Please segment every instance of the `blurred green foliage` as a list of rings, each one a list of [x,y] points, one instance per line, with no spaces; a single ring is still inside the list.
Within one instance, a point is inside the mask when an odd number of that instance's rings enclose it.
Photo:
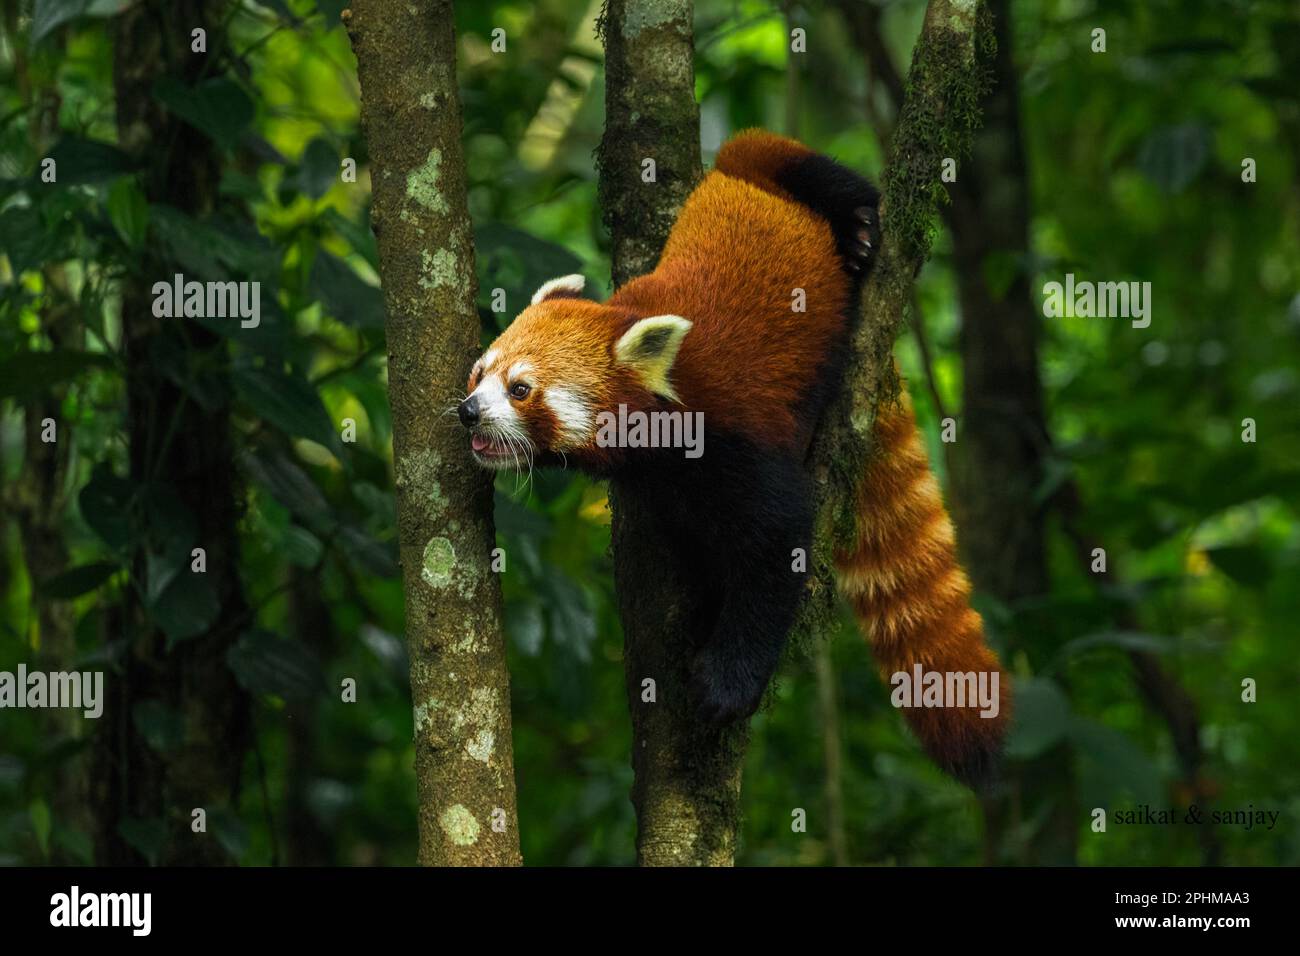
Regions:
[[[237,817],[212,823],[234,860],[269,863],[289,788],[290,720],[303,697],[320,701],[303,793],[329,862],[408,864],[415,858],[415,784],[395,539],[382,321],[354,61],[338,16],[343,0],[248,2],[235,6],[221,66],[194,88],[159,85],[155,97],[222,147],[221,203],[204,221],[147,202],[128,158],[116,149],[108,3],[21,3],[0,48],[0,465],[7,489],[23,469],[23,404],[63,385],[59,440],[73,442],[61,526],[71,561],[53,580],[31,581],[14,521],[0,537],[0,670],[12,670],[42,646],[33,594],[66,603],[75,612],[77,667],[105,660],[101,621],[124,587],[146,586],[154,619],[177,642],[203,629],[213,596],[176,590],[183,524],[163,491],[151,497],[145,526],[126,518],[140,491],[125,482],[126,426],[118,289],[146,243],[162,246],[189,276],[261,280],[263,322],[247,335],[216,319],[211,328],[229,338],[240,473],[242,575],[256,618],[227,661],[256,701],[256,740]],[[1017,2],[1015,27],[1034,215],[1031,259],[987,264],[990,282],[1029,269],[1034,288],[1071,270],[1081,278],[1151,281],[1155,306],[1149,330],[1098,318],[1044,321],[1043,371],[1057,447],[1049,482],[1078,481],[1088,529],[1122,572],[1098,588],[1053,526],[1051,595],[1031,606],[1005,607],[980,597],[994,640],[1005,649],[1026,635],[1051,654],[1014,654],[1020,701],[1011,757],[1022,761],[1069,742],[1077,764],[1080,808],[1179,803],[1169,731],[1140,700],[1124,649],[1153,650],[1201,708],[1207,785],[1218,807],[1280,809],[1275,831],[1221,829],[1225,863],[1300,864],[1300,722],[1294,705],[1300,540],[1295,521],[1300,472],[1300,18],[1284,3]],[[531,864],[624,864],[634,859],[629,734],[603,488],[569,472],[499,478],[496,522],[510,562],[504,578],[523,857]],[[595,295],[608,290],[608,250],[595,201],[593,153],[601,133],[604,89],[592,28],[598,1],[457,3],[470,207],[476,229],[480,306],[487,341],[548,277],[581,270]],[[793,6],[811,49],[791,110],[783,10],[757,0],[697,0],[697,75],[706,161],[730,131],[754,124],[782,130],[793,115],[800,138],[877,177],[884,153],[866,117],[884,107],[837,13],[814,1]],[[848,624],[831,641],[843,737],[846,834],[854,863],[963,864],[982,859],[979,802],[936,770],[907,736],[860,638]],[[822,731],[812,667],[797,659],[784,669],[773,708],[757,716],[745,776],[741,864],[820,864],[828,861]],[[54,771],[84,754],[86,727],[55,737],[30,710],[0,713],[0,863],[89,860],[89,836],[52,811]],[[960,405],[959,326],[947,240],[941,233],[918,288],[939,390],[948,409]],[[1201,858],[1194,829],[1115,826],[1096,836],[1081,813],[1079,860],[1091,864],[1193,864]],[[306,570],[330,614],[331,638],[304,642],[286,594],[294,569]],[[887,3],[884,28],[903,66],[924,4]],[[221,385],[184,353],[157,357],[197,403]],[[139,706],[133,718],[159,750],[183,733],[167,708]],[[153,534],[149,582],[131,582],[123,558],[137,535]],[[51,309],[71,310],[82,333],[76,346],[52,341],[41,324]],[[993,858],[1013,861],[1044,821],[1018,818]],[[936,416],[924,388],[913,391],[937,469],[944,470]],[[911,335],[898,348],[908,378],[925,379]],[[134,821],[132,843],[150,848],[159,822]],[[354,677],[359,703],[339,704],[335,687]],[[341,444],[335,424],[354,418],[358,441]],[[791,833],[790,812],[808,809],[808,833]],[[1258,681],[1258,703],[1241,703],[1242,678]],[[1094,27],[1108,30],[1108,53],[1090,52]],[[40,182],[43,158],[57,159],[57,184]],[[1141,632],[1119,628],[1122,608],[1136,610]],[[342,158],[356,160],[357,182],[340,181]],[[490,50],[495,27],[506,29],[507,52]],[[1239,438],[1246,417],[1258,423],[1254,445]],[[1258,181],[1241,181],[1244,158],[1256,160]],[[505,311],[493,311],[493,289],[505,289]],[[268,815],[255,765],[265,767]]]

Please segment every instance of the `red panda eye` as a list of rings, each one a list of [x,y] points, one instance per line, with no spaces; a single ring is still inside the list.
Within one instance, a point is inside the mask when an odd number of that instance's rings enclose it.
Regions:
[[[522,400],[528,395],[531,389],[528,384],[522,382],[518,382],[510,387],[510,395],[517,400]]]

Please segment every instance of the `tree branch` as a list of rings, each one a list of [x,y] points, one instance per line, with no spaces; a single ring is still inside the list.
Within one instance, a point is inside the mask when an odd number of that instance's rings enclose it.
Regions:
[[[795,631],[805,639],[826,632],[835,621],[833,556],[835,547],[854,538],[856,490],[871,450],[871,431],[879,404],[896,398],[898,387],[891,350],[911,296],[914,278],[927,257],[940,190],[941,160],[966,154],[979,118],[979,103],[986,84],[976,50],[989,39],[982,3],[971,0],[931,0],[913,53],[903,104],[889,146],[880,211],[883,240],[863,298],[862,315],[852,337],[843,388],[822,422],[808,461],[817,489],[819,518],[810,595]]]

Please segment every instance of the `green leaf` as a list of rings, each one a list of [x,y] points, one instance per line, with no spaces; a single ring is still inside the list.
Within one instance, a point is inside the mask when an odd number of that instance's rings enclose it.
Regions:
[[[328,140],[318,137],[307,144],[295,175],[285,178],[285,187],[298,190],[315,199],[319,199],[339,180],[340,166],[340,158]]]
[[[307,438],[338,453],[339,447],[338,437],[321,400],[313,386],[302,377],[272,369],[243,367],[233,370],[232,379],[237,393],[255,414],[288,435]]]
[[[323,16],[327,30],[341,25],[341,12],[347,6],[348,0],[316,0],[316,6]]]
[[[320,299],[329,315],[349,325],[365,327],[382,327],[384,322],[383,298],[379,289],[365,282],[344,261],[322,249],[317,251],[311,270],[310,287],[314,296]]]
[[[177,749],[185,743],[185,730],[183,718],[177,711],[158,699],[148,699],[138,702],[132,709],[133,722],[148,746],[160,753],[164,753]]]
[[[505,621],[507,634],[512,644],[528,657],[536,657],[541,651],[545,630],[542,607],[538,601],[529,599],[511,603]]]
[[[239,85],[227,77],[218,75],[191,87],[172,77],[165,77],[156,82],[153,95],[175,115],[205,134],[216,143],[228,148],[236,144],[241,133],[255,118],[255,104]]]
[[[79,494],[79,506],[83,518],[91,529],[114,551],[123,551],[132,540],[132,526],[130,512],[136,487],[131,483],[114,475],[105,465],[96,466],[91,478]]]
[[[324,673],[315,655],[304,645],[297,641],[282,639],[265,630],[253,630],[245,633],[227,652],[226,661],[239,684],[252,694],[270,694],[289,700],[306,700],[323,694],[326,690]]]
[[[1069,730],[1071,713],[1068,699],[1055,682],[1049,679],[1032,677],[1017,681],[1015,692],[1015,708],[1012,726],[1007,738],[1006,755],[1019,759],[1029,759],[1045,752],[1061,740]]]
[[[337,210],[331,207],[321,215],[320,220],[333,229],[348,242],[353,251],[362,256],[371,267],[377,270],[378,262],[376,241],[368,223],[368,217],[364,217],[360,223],[354,221],[344,216]]]
[[[596,623],[589,596],[570,576],[553,565],[547,564],[539,585],[539,589],[549,610],[548,623],[548,634],[557,645],[569,647],[579,659],[585,661],[590,659],[590,649],[596,638]]]
[[[396,577],[398,573],[397,552],[395,545],[382,542],[361,529],[346,525],[338,531],[338,544],[348,559],[360,572],[384,578]]]
[[[279,543],[284,556],[290,563],[302,568],[311,568],[317,565],[324,551],[324,546],[318,537],[308,530],[298,525],[290,525],[285,531]]]
[[[51,386],[71,381],[89,369],[111,366],[110,358],[105,354],[65,349],[55,349],[47,351],[19,352],[0,361],[0,398],[14,397],[21,400],[48,393]]]
[[[496,490],[494,497],[495,526],[498,533],[512,537],[524,535],[542,538],[551,533],[551,521],[547,516],[514,500]]]
[[[70,856],[77,865],[91,867],[94,862],[94,854],[93,843],[89,835],[80,829],[61,826],[54,829],[53,836],[53,842]]]
[[[386,527],[393,527],[396,521],[395,500],[392,490],[387,488],[381,488],[369,482],[359,481],[353,487],[353,495],[362,504],[370,518],[373,526]]]
[[[82,16],[103,17],[112,17],[123,11],[134,0],[35,0],[35,4],[31,27],[30,41],[34,46],[58,27],[65,23]]]
[[[172,548],[164,551],[149,550],[146,556],[146,575],[145,598],[150,605],[156,604],[168,587],[179,573],[184,563],[183,557],[177,554],[176,550]]]
[[[167,636],[169,646],[198,636],[208,630],[220,615],[220,603],[216,588],[208,574],[185,570],[174,578],[149,609],[150,616]]]
[[[1193,182],[1205,165],[1211,151],[1211,131],[1204,125],[1197,122],[1160,127],[1151,132],[1142,143],[1137,160],[1138,166],[1149,179],[1168,193],[1179,193]]]
[[[276,450],[262,449],[255,453],[247,453],[240,459],[246,471],[278,501],[315,530],[328,534],[336,523],[327,500],[304,469],[284,453]]]
[[[1208,550],[1207,554],[1211,562],[1234,582],[1245,587],[1259,588],[1266,584],[1272,572],[1272,565],[1269,554],[1262,548],[1248,545],[1222,547]]]
[[[106,562],[99,562],[73,567],[60,574],[41,582],[37,586],[37,590],[44,598],[52,600],[68,600],[94,590],[104,583],[119,569],[117,564]]]
[[[0,213],[0,252],[9,259],[12,270],[18,274],[35,269],[55,257],[59,246],[59,239],[45,223],[38,208],[30,206],[14,206]],[[0,376],[0,390],[4,389],[5,377]]]
[[[139,250],[143,245],[148,232],[149,216],[149,207],[146,197],[133,178],[123,177],[115,182],[108,193],[107,210],[110,221],[125,244],[132,250]]]
[[[150,219],[155,236],[162,247],[161,254],[180,265],[187,279],[226,279],[250,277],[263,281],[262,302],[265,314],[270,290],[264,286],[274,283],[279,272],[281,253],[250,224],[230,221],[220,216],[196,219],[166,204],[155,204],[150,207]]]
[[[167,839],[167,827],[161,818],[139,818],[127,817],[118,824],[117,832],[123,839],[146,859],[150,865],[156,865],[160,858]]]
[[[209,812],[208,819],[211,832],[218,842],[235,862],[241,861],[248,848],[249,842],[249,834],[247,826],[235,812],[226,807],[218,807]]]
[[[1061,645],[1059,652],[1061,657],[1071,656],[1098,647],[1112,647],[1130,651],[1140,651],[1152,653],[1164,653],[1172,650],[1176,641],[1170,637],[1130,631],[1114,631],[1097,633],[1070,640]]]
[[[56,185],[65,186],[104,182],[133,171],[137,165],[130,156],[113,145],[105,142],[65,135],[50,151],[49,156],[55,160]]]
[[[140,489],[144,515],[146,562],[145,599],[150,607],[156,606],[175,579],[182,574],[190,574],[191,552],[199,535],[199,524],[194,513],[170,486],[160,483],[152,483]]]
[[[492,288],[501,287],[507,291],[507,311],[503,320],[522,309],[539,286],[553,277],[582,271],[582,261],[562,246],[539,238],[527,232],[499,223],[488,223],[475,230],[476,262],[480,280],[480,306],[489,307]]]
[[[1081,756],[1080,766],[1081,786],[1087,806],[1106,805],[1124,793],[1131,794],[1135,801],[1158,804],[1165,793],[1165,786],[1158,768],[1149,756],[1123,733],[1089,719],[1073,716],[1069,723],[1068,737]]]

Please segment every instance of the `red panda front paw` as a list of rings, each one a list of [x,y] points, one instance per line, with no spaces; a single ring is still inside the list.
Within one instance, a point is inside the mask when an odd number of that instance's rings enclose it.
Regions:
[[[706,647],[696,654],[691,667],[690,694],[699,717],[706,724],[720,726],[732,723],[752,715],[759,708],[766,683],[754,679],[742,662],[728,661]]]

